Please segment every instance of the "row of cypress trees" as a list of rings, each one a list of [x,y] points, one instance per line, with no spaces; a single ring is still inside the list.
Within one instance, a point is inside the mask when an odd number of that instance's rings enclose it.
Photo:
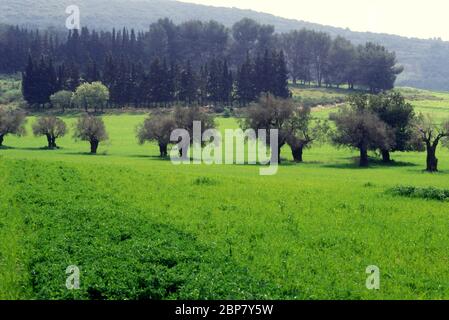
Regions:
[[[107,56],[102,67],[92,60],[86,62],[85,73],[80,73],[79,68],[73,63],[68,65],[62,64],[55,68],[52,59],[42,56],[37,61],[30,56],[23,77],[23,96],[30,105],[42,105],[48,103],[51,95],[61,90],[73,91],[83,82],[102,81],[110,91],[110,105],[115,106],[122,106],[126,105],[140,107],[167,105],[181,102],[186,105],[206,104],[221,105],[230,105],[236,103],[243,105],[255,100],[263,92],[269,92],[276,96],[286,98],[290,95],[288,87],[288,72],[283,51],[266,51],[263,57],[258,56],[254,58],[248,55],[246,60],[234,73],[229,67],[227,60],[214,58],[200,67],[197,72],[188,60],[185,64],[168,64],[166,60],[154,59],[147,72],[141,63],[135,63],[124,57],[116,59],[111,55]]]

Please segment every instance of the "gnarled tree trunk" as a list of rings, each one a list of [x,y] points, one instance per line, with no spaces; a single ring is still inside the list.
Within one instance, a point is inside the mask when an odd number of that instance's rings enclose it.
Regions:
[[[299,163],[303,162],[303,146],[299,146],[297,147],[291,147],[292,154],[294,161]]]
[[[436,147],[435,147],[428,143],[427,146],[427,169],[425,169],[429,172],[437,172],[438,170],[438,160],[436,157]]]
[[[160,152],[160,157],[166,157],[168,156],[168,152],[167,150],[168,148],[167,144],[161,144],[160,142],[159,146]]]
[[[387,163],[391,162],[391,160],[390,151],[388,150],[381,150],[382,157],[382,161],[385,163]]]
[[[56,140],[56,139],[53,135],[51,138],[51,142],[52,148],[57,149]]]
[[[4,136],[3,134],[0,134],[0,146],[3,146]]]
[[[362,167],[368,167],[369,163],[368,156],[368,151],[366,147],[361,147],[360,150],[360,159],[359,166]]]
[[[48,149],[52,149],[53,148],[52,146],[52,142],[50,134],[46,134],[47,141],[48,145]]]
[[[46,134],[48,145],[48,149],[55,149],[57,148],[56,141],[55,143],[56,139],[54,136],[53,136],[49,134]]]
[[[96,154],[97,152],[98,147],[99,143],[100,142],[96,140],[92,140],[90,141],[91,149],[91,154]]]

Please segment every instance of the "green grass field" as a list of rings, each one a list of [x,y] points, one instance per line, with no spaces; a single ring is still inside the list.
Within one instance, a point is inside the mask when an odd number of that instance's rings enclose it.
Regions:
[[[101,145],[97,156],[88,155],[88,143],[73,141],[70,134],[57,142],[61,149],[53,151],[44,150],[45,138],[8,136],[0,155],[0,299],[348,299],[449,299],[449,207],[447,202],[401,197],[387,191],[398,185],[449,189],[449,150],[441,148],[438,154],[441,172],[437,174],[424,173],[425,153],[398,153],[393,155],[395,165],[385,166],[375,162],[367,169],[359,169],[355,164],[356,152],[325,145],[306,150],[304,164],[292,164],[288,147],[282,151],[286,160],[276,176],[259,176],[259,166],[246,165],[208,166],[204,165],[174,166],[167,160],[159,160],[156,145],[137,145],[134,127],[144,119],[144,115],[121,114],[104,116],[110,140]],[[433,113],[440,119],[449,116],[449,94],[402,89],[419,111]],[[366,268],[371,265],[379,266],[381,274],[381,289],[373,292],[366,288]],[[81,289],[72,291],[66,289],[66,268],[71,265],[79,266]],[[235,119],[218,118],[221,129],[236,127]],[[316,116],[325,117],[334,108],[318,108]],[[66,123],[73,123],[76,118],[65,116]],[[30,117],[28,128],[35,119]]]

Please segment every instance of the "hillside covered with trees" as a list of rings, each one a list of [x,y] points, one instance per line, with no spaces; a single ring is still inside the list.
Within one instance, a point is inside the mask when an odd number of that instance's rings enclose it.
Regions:
[[[205,21],[214,20],[229,27],[246,17],[253,19],[262,24],[274,25],[276,32],[283,33],[304,28],[328,33],[333,38],[341,36],[351,41],[356,45],[363,44],[367,41],[383,45],[389,50],[396,52],[399,63],[404,67],[404,71],[398,78],[397,84],[401,86],[408,86],[436,90],[449,90],[449,86],[445,80],[449,77],[449,68],[445,62],[449,59],[449,43],[436,39],[423,40],[383,34],[355,32],[348,29],[337,28],[300,21],[285,19],[249,10],[243,10],[232,8],[217,8],[191,4],[168,0],[137,0],[133,1],[115,0],[106,1],[102,0],[91,1],[79,0],[75,3],[80,7],[83,25],[100,30],[120,29],[125,26],[137,30],[148,30],[149,25],[162,18],[168,17],[176,24],[192,20],[198,20]],[[43,28],[64,26],[66,17],[65,9],[68,5],[72,5],[73,1],[63,0],[59,1],[53,0],[23,0],[17,1],[5,0],[0,3],[0,22],[6,24]]]
[[[397,66],[395,54],[378,45],[372,43],[356,46],[342,37],[332,39],[329,34],[304,29],[284,34],[275,34],[273,26],[260,24],[250,19],[242,19],[230,28],[213,21],[205,23],[195,20],[176,25],[168,19],[161,19],[145,32],[126,29],[106,31],[90,30],[86,27],[66,33],[62,32],[30,30],[12,26],[4,29],[0,58],[0,73],[23,73],[23,96],[30,105],[43,105],[50,102],[50,96],[61,90],[74,92],[81,83],[100,81],[106,85],[111,93],[110,105],[117,106],[133,105],[141,107],[164,106],[179,102],[190,105],[230,105],[236,103],[244,105],[256,100],[263,91],[285,99],[289,97],[288,81],[331,87],[347,86],[350,90],[356,88],[376,93],[393,88],[397,76],[403,69]]]

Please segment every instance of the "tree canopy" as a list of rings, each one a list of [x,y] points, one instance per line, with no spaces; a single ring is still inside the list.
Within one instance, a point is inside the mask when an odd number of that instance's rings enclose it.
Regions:
[[[331,115],[331,119],[335,122],[336,129],[332,137],[333,143],[339,146],[347,146],[353,148],[358,149],[360,153],[360,158],[359,165],[362,167],[368,166],[369,162],[368,155],[368,151],[380,149],[389,149],[393,142],[392,132],[388,127],[376,114],[369,110],[365,109],[360,109],[353,107],[348,107],[340,109],[340,111]]]
[[[11,109],[4,107],[0,107],[0,146],[3,146],[4,137],[9,134],[20,136],[24,135],[26,132],[25,126],[26,120],[26,116],[24,112],[20,110],[15,109]]]
[[[46,136],[48,144],[48,149],[53,149],[57,148],[56,139],[64,136],[67,132],[67,127],[65,123],[62,119],[52,116],[45,116],[37,119],[33,126],[32,125],[33,131],[34,136]]]
[[[107,140],[108,136],[103,120],[99,117],[94,116],[86,114],[78,118],[77,122],[75,126],[74,138],[84,141],[88,141],[91,146],[91,153],[96,154],[100,142]]]
[[[105,106],[109,99],[109,89],[100,82],[94,82],[92,83],[86,83],[79,86],[74,93],[72,99],[73,103],[77,105],[82,108],[84,108],[87,113],[89,109],[99,110],[102,110]]]
[[[168,147],[172,142],[170,138],[172,131],[177,128],[175,119],[173,114],[153,114],[148,117],[144,122],[145,123],[139,125],[136,130],[137,132],[137,138],[139,143],[143,144],[148,141],[154,141],[158,143],[159,148],[161,157],[168,157]]]

